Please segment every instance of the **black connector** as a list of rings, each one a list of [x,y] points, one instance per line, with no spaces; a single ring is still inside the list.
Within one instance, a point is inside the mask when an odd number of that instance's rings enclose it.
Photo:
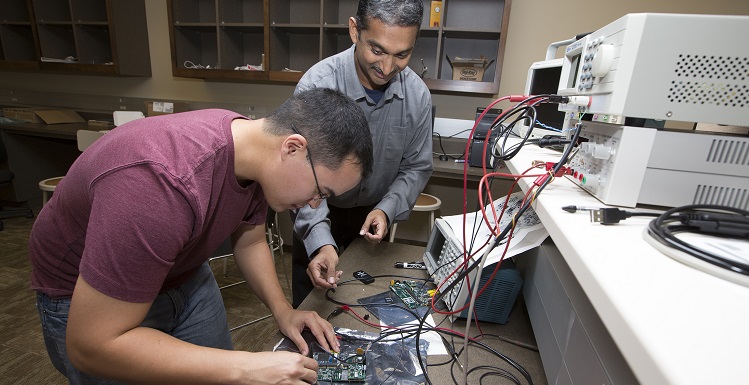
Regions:
[[[695,212],[697,213],[683,214],[679,216],[682,224],[696,228],[699,232],[720,236],[724,236],[728,237],[749,239],[749,219],[741,216],[710,212]]]
[[[328,321],[332,318],[338,315],[339,315],[344,311],[343,307],[338,307],[332,311],[326,318]]]
[[[548,103],[563,104],[568,104],[569,102],[569,97],[554,94],[549,96]]]
[[[619,222],[632,216],[630,212],[616,208],[602,208],[590,211],[591,221],[594,222],[598,222],[604,225],[609,225],[619,223]]]
[[[658,217],[661,213],[641,212],[632,212],[615,208],[599,208],[599,209],[591,211],[591,221],[600,223],[606,225],[616,224],[623,220],[624,220],[633,216],[643,216]]]
[[[547,135],[542,138],[538,140],[537,145],[541,148],[557,146],[563,146],[567,144],[571,143],[571,140],[564,138],[566,137],[558,136]]]

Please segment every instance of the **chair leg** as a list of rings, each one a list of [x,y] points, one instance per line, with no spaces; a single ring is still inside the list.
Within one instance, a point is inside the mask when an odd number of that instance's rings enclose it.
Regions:
[[[266,228],[267,239],[269,247],[275,259],[275,252],[278,251],[284,272],[288,271],[286,264],[285,258],[283,250],[284,241],[280,233],[280,229],[278,217],[278,213],[274,213],[274,217],[271,225]],[[292,289],[289,274],[285,274],[287,287],[290,293]]]
[[[397,223],[394,222],[391,228],[389,236],[389,242],[394,242],[396,232],[397,228]]]
[[[227,273],[227,267],[228,259],[229,257],[233,257],[233,254],[225,254],[227,255],[223,255],[209,258],[208,260],[208,264],[210,265],[212,261],[219,259],[223,259],[223,270],[224,278],[226,278],[228,274]],[[221,290],[231,287],[235,286],[240,285],[246,282],[245,280],[242,280],[237,282],[218,287]]]

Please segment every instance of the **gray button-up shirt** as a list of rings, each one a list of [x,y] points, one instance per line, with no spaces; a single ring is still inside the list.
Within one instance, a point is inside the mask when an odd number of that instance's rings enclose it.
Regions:
[[[424,82],[408,66],[399,72],[389,83],[381,100],[377,104],[368,96],[357,75],[354,57],[355,45],[347,50],[318,62],[303,75],[296,88],[295,93],[315,87],[324,87],[339,90],[357,102],[367,116],[374,146],[374,169],[372,174],[352,190],[339,196],[329,198],[316,209],[306,206],[297,211],[294,227],[295,233],[303,240],[308,256],[323,246],[329,244],[337,248],[330,231],[328,204],[341,208],[373,205],[385,212],[390,222],[406,220],[418,197],[432,173],[432,139],[431,96]]]

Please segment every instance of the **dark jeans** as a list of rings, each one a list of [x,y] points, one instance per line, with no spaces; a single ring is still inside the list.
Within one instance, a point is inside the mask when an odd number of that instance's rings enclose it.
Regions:
[[[329,205],[330,212],[328,216],[331,222],[331,233],[339,249],[340,254],[355,239],[359,237],[359,232],[367,216],[374,206],[365,206],[346,209],[334,207]],[[301,240],[300,241],[295,234],[293,238],[292,259],[292,281],[293,307],[297,308],[306,297],[312,290],[314,286],[306,271],[311,258],[307,254],[306,250]]]
[[[210,268],[206,262],[192,278],[181,286],[158,295],[141,326],[154,328],[184,341],[203,346],[232,350],[232,343],[226,319],[226,314],[221,294]],[[98,378],[79,371],[70,363],[66,350],[66,329],[71,298],[54,299],[37,292],[37,307],[41,321],[43,334],[48,354],[55,368],[68,378],[69,384],[121,384],[119,382]]]

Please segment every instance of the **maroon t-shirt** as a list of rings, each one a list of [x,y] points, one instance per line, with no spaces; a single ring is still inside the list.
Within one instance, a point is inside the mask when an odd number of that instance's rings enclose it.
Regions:
[[[243,187],[236,179],[234,169],[234,146],[230,127],[232,120],[245,118],[234,112],[222,110],[203,110],[136,120],[116,128],[99,139],[77,159],[35,221],[30,238],[30,256],[32,264],[31,288],[56,298],[71,296],[79,273],[94,288],[111,297],[128,302],[150,302],[160,292],[177,286],[187,280],[242,223],[260,225],[265,223],[267,205],[261,187],[252,181]]]

